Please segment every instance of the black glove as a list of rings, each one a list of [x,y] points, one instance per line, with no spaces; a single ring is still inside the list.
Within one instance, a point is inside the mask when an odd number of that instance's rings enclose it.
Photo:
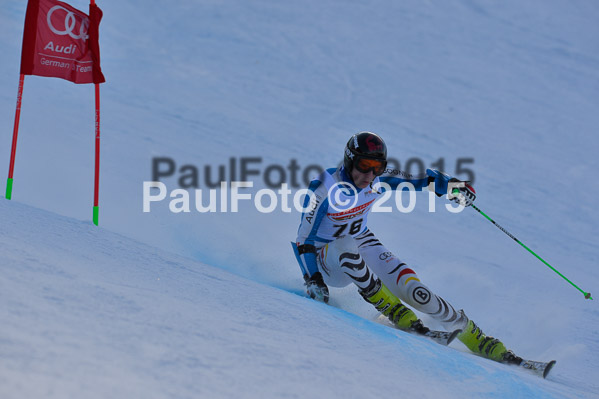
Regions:
[[[329,293],[328,288],[324,281],[321,272],[316,272],[315,274],[309,277],[307,274],[304,277],[307,293],[311,298],[328,304],[329,297]]]
[[[450,180],[449,185],[451,191],[449,199],[466,207],[471,206],[476,198],[476,194],[474,188],[466,181],[460,181],[454,178]]]

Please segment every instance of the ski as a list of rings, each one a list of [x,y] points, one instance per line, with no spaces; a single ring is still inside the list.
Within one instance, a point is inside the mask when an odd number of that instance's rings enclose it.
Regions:
[[[544,378],[546,378],[549,373],[557,361],[553,360],[548,362],[541,362],[529,360],[523,360],[518,366],[526,369],[531,371],[535,374]]]
[[[443,331],[432,330],[424,326],[422,322],[419,320],[414,323],[410,329],[406,330],[401,330],[415,335],[427,338],[441,345],[446,346],[450,344],[457,336],[462,330],[460,329],[451,332]],[[378,318],[378,322],[385,325],[389,326],[393,328],[398,328],[391,324],[387,316],[381,315]]]
[[[504,363],[514,365],[528,370],[539,376],[546,378],[549,373],[556,363],[556,361],[552,360],[548,362],[542,362],[524,359],[515,355],[513,352],[509,351],[507,352],[504,358]]]
[[[459,329],[452,332],[430,330],[426,328],[429,331],[423,332],[418,331],[414,329],[407,330],[409,332],[421,336],[425,337],[441,345],[446,346],[450,344],[457,336],[463,330]]]

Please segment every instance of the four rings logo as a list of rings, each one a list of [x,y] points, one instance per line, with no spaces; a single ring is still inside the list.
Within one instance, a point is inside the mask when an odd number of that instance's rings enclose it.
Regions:
[[[72,38],[77,40],[80,39],[87,40],[88,38],[89,19],[76,14],[59,5],[56,5],[49,10],[47,16],[47,22],[48,26],[53,33],[63,36],[68,35]],[[64,30],[59,30],[52,24],[52,14],[58,10],[62,10],[66,12],[64,22]],[[77,17],[80,21],[78,35],[74,34],[77,22]]]
[[[393,253],[388,251],[389,252],[384,252],[379,255],[379,259],[382,260],[386,260],[391,257],[393,257]]]

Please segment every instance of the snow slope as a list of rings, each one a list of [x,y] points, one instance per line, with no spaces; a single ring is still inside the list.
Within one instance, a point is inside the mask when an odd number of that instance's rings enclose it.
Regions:
[[[371,129],[385,137],[391,155],[403,164],[417,156],[428,168],[441,157],[447,172],[455,173],[458,158],[474,158],[478,206],[584,289],[596,294],[599,286],[597,237],[599,237],[599,215],[594,210],[599,187],[593,178],[598,166],[599,49],[596,1],[179,1],[169,4],[136,0],[99,2],[105,14],[101,28],[102,66],[108,82],[102,86],[102,177],[101,176],[100,229],[90,228],[93,176],[93,88],[53,79],[26,77],[12,204],[4,204],[0,233],[5,243],[1,256],[37,270],[28,272],[2,262],[2,310],[14,328],[0,330],[1,353],[25,366],[5,368],[0,377],[16,382],[28,378],[28,366],[42,357],[54,374],[40,375],[35,386],[57,395],[102,392],[93,376],[87,380],[91,391],[69,376],[75,365],[81,370],[79,353],[91,352],[98,360],[88,360],[89,369],[103,369],[104,382],[118,377],[134,396],[144,384],[153,386],[162,366],[190,368],[176,374],[190,382],[194,378],[193,361],[201,356],[180,356],[164,363],[142,367],[136,363],[138,354],[153,347],[105,355],[104,347],[89,343],[109,333],[88,333],[88,329],[59,330],[71,337],[82,336],[75,346],[61,339],[61,351],[45,345],[54,336],[51,332],[24,333],[31,326],[55,325],[43,311],[47,300],[25,281],[57,286],[52,295],[57,315],[63,306],[79,317],[71,303],[81,304],[85,309],[103,305],[103,297],[116,308],[105,310],[120,319],[126,332],[135,321],[135,305],[124,314],[114,311],[118,306],[100,293],[88,300],[82,287],[77,297],[70,296],[74,287],[62,288],[54,279],[61,276],[79,275],[68,267],[82,262],[100,274],[104,263],[120,267],[104,279],[118,280],[122,272],[143,277],[118,262],[118,258],[139,260],[125,236],[148,245],[147,252],[162,250],[195,260],[178,261],[200,274],[208,263],[228,286],[242,276],[260,285],[249,297],[300,294],[302,280],[288,243],[294,239],[299,215],[280,211],[264,215],[247,204],[238,213],[170,213],[167,201],[142,212],[142,181],[151,180],[152,157],[172,157],[179,167],[189,163],[201,170],[210,164],[214,172],[231,158],[262,157],[252,194],[264,186],[263,175],[268,164],[287,166],[295,159],[302,171],[311,163],[330,168],[341,160],[343,144],[353,132]],[[408,373],[416,384],[405,389],[412,394],[447,390],[502,396],[497,387],[525,384],[560,396],[591,397],[599,395],[599,313],[594,301],[585,301],[582,295],[470,209],[458,216],[442,211],[443,199],[436,199],[437,213],[429,213],[427,194],[419,195],[416,210],[409,214],[371,215],[370,226],[389,248],[415,269],[424,281],[458,308],[463,308],[486,332],[499,337],[520,355],[537,359],[557,358],[558,364],[549,382],[531,380],[478,359],[467,358],[490,373],[474,374],[476,383],[435,385],[428,373],[438,375],[442,369],[431,364],[444,354],[442,348],[424,348],[426,366],[417,372],[385,354],[390,374]],[[309,353],[314,364],[326,363],[341,377],[341,365],[361,357],[346,341],[346,334],[398,334],[367,323],[377,316],[350,288],[333,291],[332,309],[292,296],[308,318],[322,311],[339,338],[326,337],[335,352]],[[8,166],[25,6],[22,1],[4,0],[0,12],[0,165]],[[162,298],[162,331],[151,336],[177,341],[198,325],[169,293],[188,292],[191,283],[175,265],[154,265],[164,271],[160,279],[173,278]],[[244,338],[266,345],[265,330],[243,338],[236,336],[224,359],[232,359],[228,370],[253,388],[254,367],[236,357]],[[302,377],[286,393],[302,396],[307,373],[323,371],[303,358],[288,363],[279,380]],[[282,345],[308,346],[320,328],[302,328],[294,323],[286,339],[271,338]],[[448,362],[456,362],[461,381],[469,381],[472,362],[462,367],[462,354],[452,351]],[[69,240],[47,242],[56,223],[66,223]],[[108,234],[106,247],[86,250],[87,235]],[[232,323],[230,313],[203,312],[217,319],[208,328],[218,329]],[[135,289],[98,288],[119,298],[138,298]],[[112,359],[139,373],[111,372]],[[183,326],[170,337],[168,328],[175,329],[168,314],[177,314]],[[140,315],[155,310],[146,296],[139,303]],[[199,292],[186,303],[198,306],[209,298]],[[108,317],[88,315],[90,325],[104,325]],[[361,341],[363,357],[380,346]],[[357,378],[347,378],[348,392],[359,392]],[[289,313],[269,312],[278,327]],[[178,188],[178,175],[163,180],[170,190]],[[410,363],[422,360],[404,352],[395,354]],[[365,379],[380,379],[360,362]],[[27,206],[83,221],[75,223]],[[129,347],[127,339],[115,332],[115,341]],[[19,312],[18,302],[39,311]],[[86,2],[72,0],[70,4],[85,10]],[[49,221],[33,231],[37,217]],[[403,346],[420,350],[413,338]],[[43,347],[29,354],[23,347]],[[7,394],[19,395],[15,384]],[[326,386],[322,376],[315,388]],[[328,362],[343,357],[334,367]],[[202,175],[199,188],[207,188]]]
[[[525,372],[443,347],[343,311],[279,289],[241,278],[223,270],[169,253],[86,223],[20,204],[1,201],[0,212],[4,228],[0,234],[0,316],[3,321],[0,336],[0,396],[4,398],[43,397],[127,398],[314,397],[371,397],[395,395],[431,398],[478,397],[483,398],[550,398],[579,397],[585,391],[571,388],[555,379],[542,380]]]

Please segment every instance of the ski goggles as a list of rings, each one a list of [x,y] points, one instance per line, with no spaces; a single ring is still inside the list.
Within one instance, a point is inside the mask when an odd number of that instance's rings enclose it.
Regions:
[[[382,159],[367,158],[358,156],[357,155],[354,161],[354,166],[359,172],[363,173],[367,173],[373,171],[375,176],[379,176],[383,174],[387,165],[387,161]]]

